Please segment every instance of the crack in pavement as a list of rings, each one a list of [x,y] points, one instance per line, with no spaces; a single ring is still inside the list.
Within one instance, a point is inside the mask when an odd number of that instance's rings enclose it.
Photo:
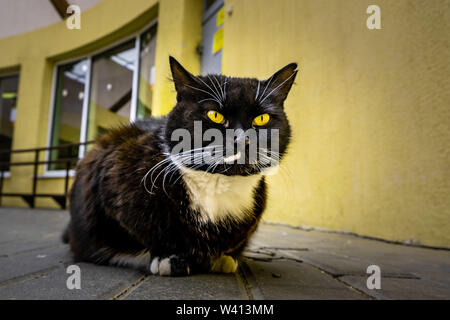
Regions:
[[[257,283],[256,277],[254,275],[251,271],[247,264],[242,260],[240,260],[238,270],[236,273],[236,277],[238,280],[238,282],[243,288],[248,297],[249,300],[266,300],[262,292]]]
[[[149,276],[147,275],[142,275],[134,282],[118,293],[112,296],[112,297],[107,294],[103,295],[103,297],[98,297],[98,299],[103,300],[101,299],[116,300],[123,300],[139,287]]]
[[[3,288],[12,285],[31,280],[40,278],[55,271],[61,267],[58,266],[55,266],[40,270],[36,272],[30,273],[20,276],[15,277],[2,282],[0,282],[0,288]]]

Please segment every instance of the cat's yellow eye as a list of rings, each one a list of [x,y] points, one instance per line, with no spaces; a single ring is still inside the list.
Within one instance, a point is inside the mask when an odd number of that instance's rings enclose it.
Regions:
[[[262,126],[268,123],[270,119],[270,118],[269,114],[265,113],[267,114],[262,114],[253,119],[253,124],[257,126]]]
[[[211,121],[216,122],[214,123],[219,123],[219,124],[223,123],[224,119],[224,116],[218,112],[213,110],[209,110],[211,111],[208,111],[207,115]]]

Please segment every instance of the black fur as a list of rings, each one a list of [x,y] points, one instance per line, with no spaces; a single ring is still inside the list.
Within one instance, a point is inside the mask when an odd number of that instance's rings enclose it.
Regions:
[[[254,200],[252,212],[239,220],[228,218],[200,223],[199,212],[190,208],[191,200],[180,172],[176,169],[163,186],[163,178],[156,179],[151,195],[144,186],[143,179],[148,170],[167,157],[165,153],[173,148],[174,142],[170,141],[172,132],[179,127],[192,131],[195,119],[202,121],[204,131],[212,126],[224,131],[223,125],[212,123],[205,115],[208,110],[219,110],[229,121],[228,128],[251,128],[252,119],[262,113],[270,113],[271,119],[266,128],[280,129],[280,155],[284,155],[290,139],[290,128],[282,106],[295,78],[296,64],[287,65],[270,79],[259,83],[261,92],[266,85],[268,90],[278,89],[262,103],[254,102],[259,80],[216,76],[220,83],[227,81],[226,90],[227,97],[222,107],[211,101],[197,102],[209,96],[203,92],[192,88],[208,90],[200,80],[211,81],[209,77],[193,77],[175,59],[171,58],[172,73],[177,91],[177,104],[167,117],[150,119],[111,130],[97,140],[94,148],[81,160],[76,169],[76,175],[70,196],[70,207],[71,221],[62,238],[70,243],[75,260],[106,264],[111,263],[111,259],[118,254],[135,255],[147,249],[153,257],[166,258],[170,257],[171,275],[186,275],[188,270],[199,272],[209,271],[214,260],[225,254],[237,258],[256,229],[266,204],[266,185],[263,175],[253,192]],[[224,173],[224,164],[215,167],[214,174],[239,175],[259,174],[259,170],[251,166],[235,164]],[[156,176],[166,167],[161,166],[152,173]],[[200,166],[196,170],[206,170],[208,166]]]

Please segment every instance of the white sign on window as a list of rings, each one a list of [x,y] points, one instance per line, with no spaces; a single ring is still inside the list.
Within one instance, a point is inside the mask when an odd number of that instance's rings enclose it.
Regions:
[[[10,117],[10,122],[13,122],[13,124],[16,120],[16,116],[17,110],[16,108],[12,108],[11,110]]]
[[[152,66],[150,70],[150,85],[153,86],[155,82],[155,66]]]

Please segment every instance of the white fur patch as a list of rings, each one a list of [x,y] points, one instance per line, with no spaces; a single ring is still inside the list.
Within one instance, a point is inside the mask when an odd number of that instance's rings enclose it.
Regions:
[[[126,267],[130,267],[139,269],[142,268],[147,268],[148,265],[150,261],[150,255],[149,251],[145,250],[142,251],[134,255],[130,254],[125,254],[119,253],[112,257],[109,262],[112,265]]]
[[[166,258],[162,260],[161,261],[159,264],[159,275],[164,276],[170,276],[171,274],[171,268],[170,259],[168,258]]]
[[[152,260],[150,268],[150,272],[155,275],[159,273],[159,258],[157,257]]]
[[[214,174],[182,167],[180,169],[183,175],[183,179],[187,187],[189,196],[191,201],[191,209],[198,211],[204,220],[214,222],[226,217],[230,217],[236,220],[240,220],[250,213],[253,209],[254,203],[254,191],[261,179],[261,175],[241,176],[228,176],[221,174]]]

